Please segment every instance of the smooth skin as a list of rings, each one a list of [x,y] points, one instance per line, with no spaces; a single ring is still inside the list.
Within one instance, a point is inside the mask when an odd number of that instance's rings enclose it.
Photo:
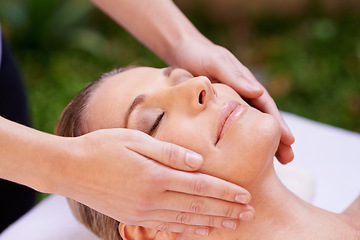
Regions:
[[[173,181],[154,175],[154,169],[144,168],[140,176],[138,171],[127,171],[123,174],[119,174],[124,166],[130,170],[134,162],[150,159],[168,166],[163,172],[174,172],[172,168],[188,171],[197,171],[203,164],[202,157],[186,149],[156,140],[140,132],[122,129],[102,130],[76,138],[63,138],[28,128],[0,117],[0,177],[12,181],[29,186],[39,191],[62,195],[86,204],[103,213],[126,222],[126,220],[149,221],[156,220],[168,221],[171,216],[141,214],[147,211],[157,210],[155,203],[166,201],[159,192],[174,191],[173,200],[180,194],[187,194],[193,200],[214,198],[223,210],[230,203],[247,203],[250,199],[249,193],[241,187],[210,176],[177,171],[178,174],[164,174]],[[244,97],[251,98],[250,102],[256,107],[277,117],[282,127],[282,137],[277,158],[284,164],[294,159],[291,148],[294,139],[278,111],[273,101],[266,91],[253,76],[228,50],[212,43],[201,34],[197,30],[173,3],[168,0],[151,1],[147,0],[92,0],[95,4],[169,64],[181,66],[196,75],[207,75],[212,79],[232,85]],[[171,205],[169,210],[180,211],[189,207],[184,202]],[[131,191],[123,188],[118,183],[126,180],[133,186]],[[191,232],[188,225],[180,223],[182,232]],[[213,215],[209,208],[205,208],[201,215]],[[170,182],[185,182],[190,183],[174,187]],[[205,226],[211,226],[206,220],[198,223]],[[145,181],[138,182],[139,177]],[[145,198],[150,195],[154,197]]]
[[[234,220],[237,216],[251,213],[252,209],[246,205],[247,213],[234,207],[230,213],[228,221],[220,222],[214,217],[213,222],[231,229],[237,228],[234,232],[219,228],[215,229],[206,237],[195,235],[168,233],[167,229],[172,225],[159,222],[147,222],[131,225],[120,223],[119,231],[123,239],[151,240],[168,240],[235,239],[240,240],[277,239],[358,239],[360,231],[359,224],[359,199],[342,214],[332,213],[316,207],[302,200],[287,189],[280,181],[276,175],[273,164],[274,157],[280,138],[281,130],[278,122],[272,115],[263,113],[247,105],[233,89],[223,84],[212,84],[207,77],[202,76],[194,77],[187,71],[177,68],[156,69],[145,67],[131,69],[108,78],[93,92],[88,105],[84,111],[83,126],[90,131],[103,128],[117,127],[135,129],[145,132],[157,139],[177,144],[196,151],[202,155],[205,161],[199,172],[212,175],[245,187],[252,193],[253,198],[252,203],[258,211],[255,221],[238,223]],[[194,206],[201,210],[207,205],[216,213],[219,209],[208,202],[198,202]],[[186,222],[195,223],[199,220],[190,214],[185,213],[180,216]],[[189,202],[186,196],[178,196],[177,202]],[[230,115],[226,110],[230,106],[237,106]],[[140,97],[141,101],[132,108],[134,101]],[[227,121],[222,125],[224,113]],[[150,226],[150,228],[139,227],[139,225]],[[111,231],[116,229],[103,227]],[[130,113],[127,109],[133,109]],[[209,232],[203,232],[205,236]]]
[[[280,129],[278,121],[273,117],[247,105],[234,90],[223,84],[213,84],[204,76],[195,77],[185,70],[178,68],[172,68],[158,69],[146,67],[138,67],[120,73],[105,79],[91,94],[90,100],[83,113],[82,124],[85,133],[100,129],[115,128],[127,128],[142,131],[157,139],[176,144],[197,151],[204,157],[205,162],[198,172],[215,176],[245,187],[249,187],[251,182],[264,170],[264,160],[273,157],[280,138]],[[198,225],[202,219],[206,219],[216,227],[223,228],[236,228],[239,219],[254,220],[254,209],[246,205],[230,206],[224,208],[211,199],[194,201],[185,195],[178,195],[175,201],[170,204],[162,202],[158,204],[162,213],[167,215],[174,214],[177,220],[169,223],[158,221],[135,221],[130,224],[167,231],[171,228],[175,232],[181,232],[178,225],[179,221],[191,225]],[[209,208],[217,217],[210,217],[205,216],[201,218],[190,213],[185,209],[181,212],[167,212],[168,207],[179,202],[188,203],[189,208],[200,213]],[[221,120],[225,109],[234,104],[242,104],[241,113],[233,120],[233,124],[222,127]],[[188,226],[188,232],[208,235],[207,229]],[[163,198],[173,199],[173,192],[169,191],[163,194]],[[125,181],[123,188],[132,188]],[[223,135],[219,133],[220,127],[225,129]],[[157,172],[156,175],[163,176],[162,172]],[[172,184],[183,185],[181,181]],[[223,220],[224,213],[228,219]],[[154,211],[147,214],[153,215]],[[237,180],[241,175],[241,181]]]
[[[291,145],[294,141],[294,137],[282,117],[274,101],[264,87],[258,82],[250,71],[230,52],[227,49],[213,43],[200,33],[171,0],[159,0],[155,1],[147,0],[90,0],[96,5],[127,30],[141,42],[154,52],[170,66],[175,66],[183,68],[190,72],[195,76],[206,76],[213,81],[218,81],[226,84],[232,87],[243,97],[249,99],[248,102],[255,107],[264,112],[272,114],[280,123],[282,136],[276,156],[279,161],[284,164],[292,161],[294,156]]]

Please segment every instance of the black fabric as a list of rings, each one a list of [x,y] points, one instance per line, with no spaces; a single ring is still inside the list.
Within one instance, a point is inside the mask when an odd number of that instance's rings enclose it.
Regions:
[[[20,74],[10,50],[10,49],[3,36],[2,37],[2,57],[0,69],[0,115],[5,118],[24,125],[29,126],[30,124],[29,116],[26,97],[25,90]],[[36,197],[36,191],[24,186],[4,180],[0,179],[0,233],[9,225],[25,213],[35,205]]]

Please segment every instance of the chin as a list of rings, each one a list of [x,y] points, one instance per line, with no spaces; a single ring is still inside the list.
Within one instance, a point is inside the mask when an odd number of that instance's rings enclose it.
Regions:
[[[217,161],[221,166],[212,169],[217,169],[217,172],[212,173],[219,177],[237,184],[244,187],[249,187],[272,161],[279,144],[281,133],[280,126],[277,120],[271,115],[262,113],[254,108],[249,108],[245,116],[234,124],[237,124],[231,128],[231,133],[226,136],[219,147],[219,153],[214,161]]]

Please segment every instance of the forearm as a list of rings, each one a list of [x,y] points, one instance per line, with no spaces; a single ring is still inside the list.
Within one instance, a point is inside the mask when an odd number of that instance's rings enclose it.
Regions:
[[[119,24],[121,25],[140,41],[165,61],[169,64],[174,64],[174,57],[176,53],[177,46],[186,40],[192,40],[210,42],[208,39],[203,36],[183,14],[171,0],[158,0],[154,1],[148,0],[90,0]]]
[[[58,193],[58,185],[69,171],[67,162],[71,154],[75,155],[71,149],[70,143],[68,139],[56,136],[38,131],[10,121],[0,117],[0,178],[2,178],[28,186],[42,192],[54,193]]]

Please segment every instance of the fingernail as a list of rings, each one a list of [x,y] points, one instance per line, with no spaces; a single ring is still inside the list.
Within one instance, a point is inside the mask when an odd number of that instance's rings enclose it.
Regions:
[[[240,215],[240,219],[244,221],[251,221],[255,218],[255,214],[251,211],[244,211],[246,212],[242,212]]]
[[[284,122],[284,129],[286,133],[287,131],[287,138],[286,136],[287,140],[285,142],[286,145],[290,145],[294,143],[295,142],[295,138],[293,134],[288,125]],[[284,134],[283,134],[284,136],[286,135]]]
[[[194,232],[198,235],[207,236],[208,234],[208,229],[198,229]]]
[[[230,220],[225,220],[222,225],[226,228],[235,230],[236,228],[236,221]]]
[[[192,152],[187,152],[185,161],[186,165],[187,165],[192,168],[199,168],[201,165],[203,161],[203,160],[202,156],[196,153]]]
[[[248,204],[250,202],[251,198],[249,195],[244,194],[240,194],[235,196],[235,201],[236,201],[243,204]]]

